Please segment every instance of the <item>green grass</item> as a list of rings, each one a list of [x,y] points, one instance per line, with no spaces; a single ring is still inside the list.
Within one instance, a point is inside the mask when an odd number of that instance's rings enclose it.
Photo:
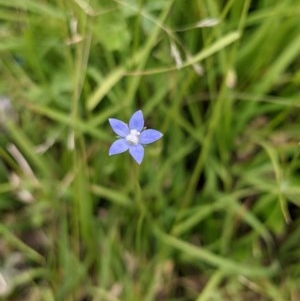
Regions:
[[[300,272],[299,259],[300,222],[299,137],[300,129],[299,54],[300,48],[299,27],[300,5],[298,0],[229,0],[195,0],[191,1],[173,0],[0,0],[0,195],[0,299],[10,301],[22,300],[69,301],[201,301],[300,300]],[[147,147],[143,163],[139,167],[127,153],[109,157],[108,150],[115,137],[108,123],[110,117],[126,120],[138,109],[143,110],[147,125],[164,133],[163,139]],[[201,27],[200,20],[217,20],[219,24],[209,27]]]

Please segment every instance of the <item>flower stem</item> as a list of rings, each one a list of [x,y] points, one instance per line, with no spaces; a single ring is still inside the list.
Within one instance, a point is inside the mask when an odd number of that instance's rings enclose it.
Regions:
[[[146,210],[145,206],[143,202],[142,193],[142,189],[139,180],[139,167],[135,164],[133,168],[133,177],[135,197],[135,203],[137,207],[139,217],[138,217],[136,233],[136,247],[138,251],[141,251],[142,249],[143,226],[146,215]]]

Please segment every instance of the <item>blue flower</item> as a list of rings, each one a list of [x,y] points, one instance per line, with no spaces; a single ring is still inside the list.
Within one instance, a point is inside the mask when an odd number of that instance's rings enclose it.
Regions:
[[[111,146],[109,150],[109,155],[115,155],[129,150],[129,153],[138,164],[141,164],[144,156],[144,148],[143,146],[154,142],[161,138],[163,135],[162,133],[156,130],[152,129],[144,129],[144,118],[141,109],[133,114],[130,120],[128,125],[122,121],[117,119],[111,118],[110,117],[109,122],[113,130],[119,137]]]

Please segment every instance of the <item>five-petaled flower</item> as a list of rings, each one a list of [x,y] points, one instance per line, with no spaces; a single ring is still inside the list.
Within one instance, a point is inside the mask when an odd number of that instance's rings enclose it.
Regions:
[[[162,133],[156,130],[152,129],[144,129],[144,118],[141,109],[133,114],[130,120],[128,125],[122,121],[117,119],[111,118],[110,117],[109,122],[113,130],[119,137],[111,146],[109,150],[109,155],[113,155],[117,154],[122,153],[128,150],[130,154],[137,163],[141,165],[144,155],[144,148],[143,146],[154,142],[161,138],[163,135]]]

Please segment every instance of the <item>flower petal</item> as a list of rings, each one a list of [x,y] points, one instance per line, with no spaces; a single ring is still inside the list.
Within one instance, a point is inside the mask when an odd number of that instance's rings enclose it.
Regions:
[[[141,110],[140,110],[136,112],[132,115],[132,116],[129,122],[129,128],[131,129],[135,129],[140,132],[143,129],[144,125],[144,119],[143,114]]]
[[[144,156],[144,150],[143,146],[139,145],[133,145],[129,147],[129,152],[135,161],[139,164],[141,164],[142,161]]]
[[[121,137],[126,137],[129,133],[129,129],[127,124],[120,120],[114,118],[110,118],[109,121],[110,124],[114,132]]]
[[[163,135],[162,133],[156,130],[151,129],[147,129],[147,130],[142,131],[140,135],[140,143],[143,144],[149,144],[154,142],[162,137]]]
[[[129,149],[129,145],[126,139],[118,139],[112,144],[109,150],[109,154],[110,156],[113,155],[125,152],[126,151]]]

